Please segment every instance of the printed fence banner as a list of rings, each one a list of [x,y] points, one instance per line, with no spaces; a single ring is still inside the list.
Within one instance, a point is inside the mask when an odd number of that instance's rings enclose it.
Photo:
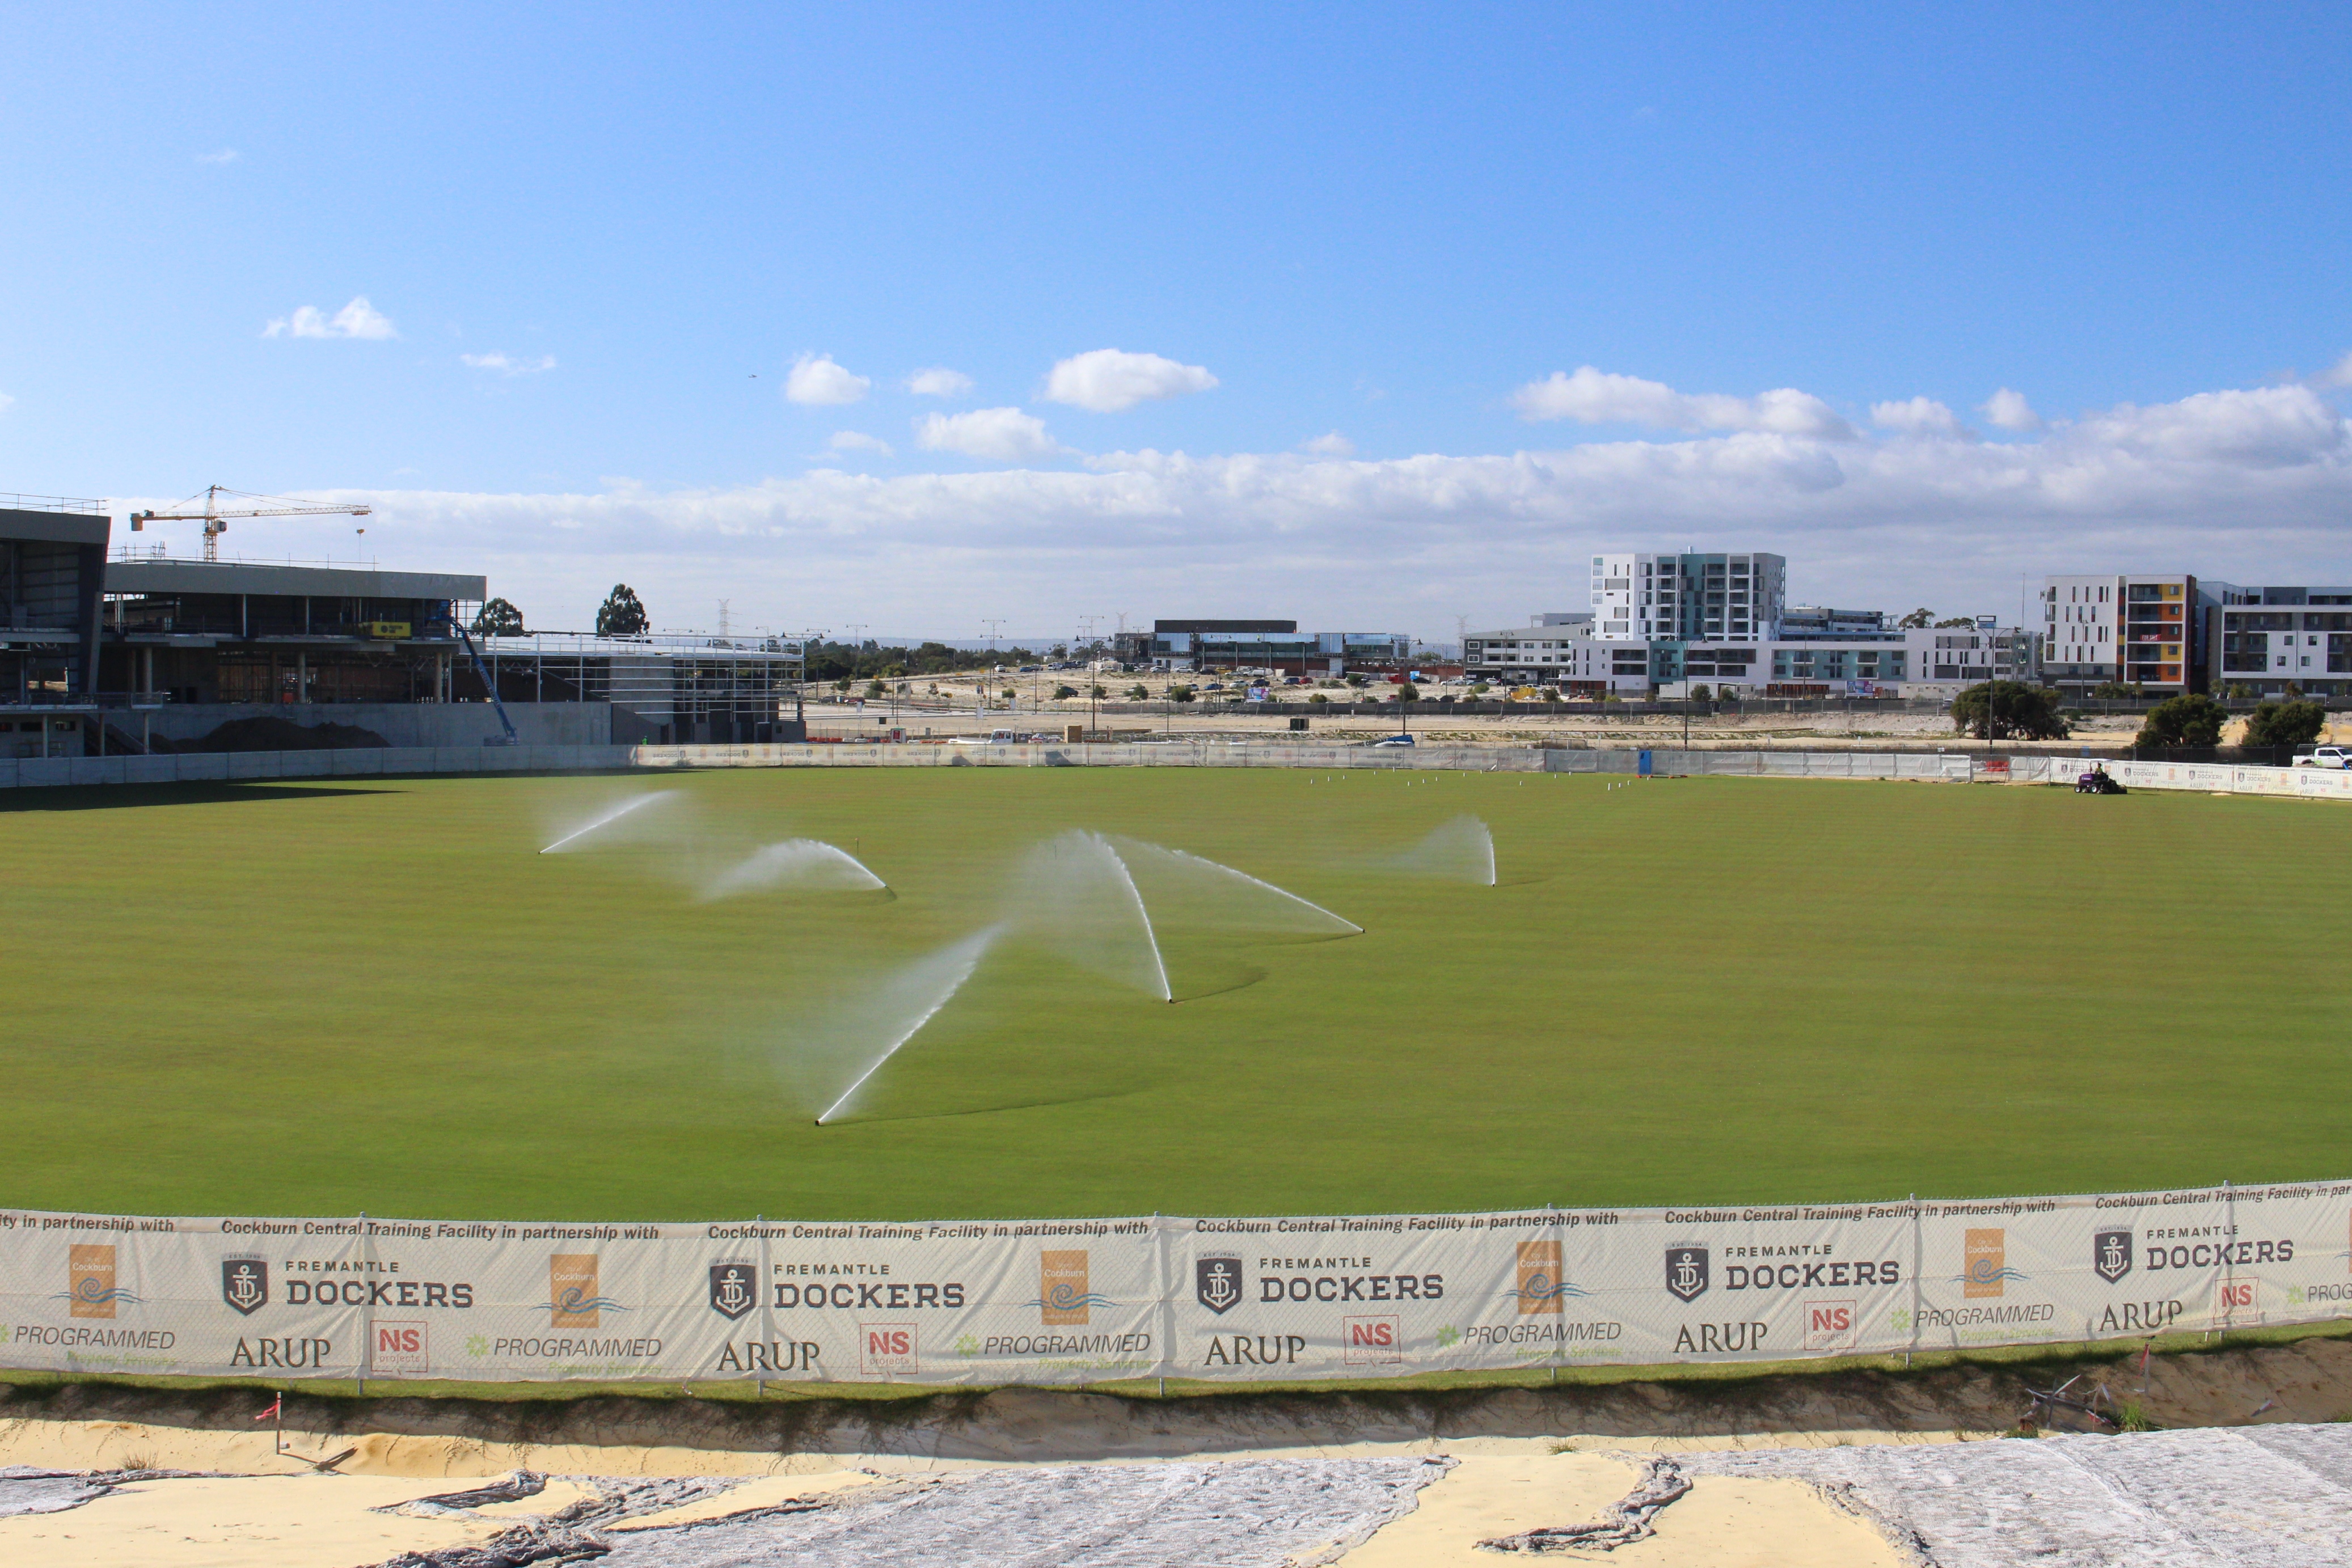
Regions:
[[[1759,1360],[2119,1339],[2352,1317],[2352,1182],[2057,1197],[1840,1205],[1334,1217],[898,1223],[780,1221],[625,1225],[359,1218],[175,1218],[0,1211],[0,1366],[60,1372],[467,1381],[772,1380],[986,1385],[1103,1382],[1146,1376],[1264,1381],[1395,1377],[1430,1371]]]

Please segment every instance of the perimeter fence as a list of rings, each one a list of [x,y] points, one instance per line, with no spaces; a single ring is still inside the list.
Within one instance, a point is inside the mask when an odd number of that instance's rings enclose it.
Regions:
[[[1137,767],[1260,768],[1313,770],[1433,770],[1528,773],[1594,773],[1659,778],[1702,776],[1836,779],[2067,785],[2095,764],[2127,788],[2352,800],[2352,771],[2209,762],[2105,760],[2039,755],[1873,751],[1613,749],[1457,746],[1335,746],[1178,738],[1175,742],[959,744],[903,743],[650,746],[380,747],[274,752],[191,753],[105,758],[0,758],[0,788],[307,779],[473,773],[530,773],[751,768]]]
[[[49,1372],[487,1382],[720,1380],[971,1385],[1089,1383],[1143,1377],[1260,1381],[1896,1354],[2210,1333],[2352,1317],[2347,1248],[2352,1182],[2002,1199],[1251,1218],[1150,1218],[887,1223],[739,1220],[668,1224],[339,1218],[168,1218],[0,1210],[0,1365]]]

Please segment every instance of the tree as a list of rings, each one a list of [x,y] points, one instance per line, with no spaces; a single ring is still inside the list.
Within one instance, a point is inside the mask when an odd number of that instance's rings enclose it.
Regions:
[[[1139,702],[1148,700],[1149,695],[1148,687],[1139,682],[1127,689],[1124,695],[1132,700]]]
[[[1691,687],[1689,695],[1692,700],[1706,702],[1712,700],[1713,695],[1709,686],[1703,683]]]
[[[1312,693],[1307,699],[1309,705],[1327,705],[1330,700],[1327,694],[1319,690]]]
[[[1988,738],[2058,739],[2068,736],[2068,726],[2057,710],[2057,692],[2009,681],[1993,681],[1969,687],[1956,696],[1951,708],[1956,731]]]
[[[2317,701],[2303,700],[2280,703],[2266,701],[2259,703],[2248,718],[2242,744],[2249,747],[2290,747],[2316,742],[2326,726],[2326,711]]]
[[[1923,606],[1916,609],[1898,620],[1896,623],[1898,629],[1926,629],[1933,624],[1935,618],[1932,611]]]
[[[1399,701],[1408,702],[1418,700],[1421,695],[1416,685],[1408,681],[1400,686],[1396,695]]]
[[[597,612],[595,630],[598,636],[632,636],[645,633],[649,624],[646,612],[635,591],[625,583],[615,585]]]
[[[1935,629],[1951,630],[1956,629],[1964,630],[1976,628],[1977,622],[1974,618],[1967,616],[1959,616],[1938,620],[1934,622]]]
[[[497,597],[485,603],[472,623],[471,631],[475,636],[520,636],[526,634],[522,612],[504,597]]]
[[[1179,704],[1189,704],[1194,700],[1196,694],[1193,687],[1188,685],[1171,685],[1168,694],[1171,700]]]
[[[2229,716],[2222,705],[2207,695],[2189,693],[2161,702],[2148,711],[2134,743],[2136,747],[2217,747],[2223,725]]]
[[[1055,700],[1064,701],[1075,698],[1079,695],[1076,688],[1066,685],[1056,685],[1053,694]]]

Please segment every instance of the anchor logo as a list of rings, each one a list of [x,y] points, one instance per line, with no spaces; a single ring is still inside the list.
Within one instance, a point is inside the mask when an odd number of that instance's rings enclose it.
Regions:
[[[1215,1314],[1222,1315],[1242,1301],[1243,1278],[1240,1257],[1231,1254],[1210,1254],[1196,1259],[1196,1298],[1202,1306]]]
[[[268,1302],[268,1263],[263,1260],[248,1258],[226,1259],[222,1264],[222,1294],[226,1304],[241,1314],[248,1316]]]
[[[1669,1247],[1665,1254],[1666,1287],[1673,1295],[1687,1303],[1709,1289],[1708,1249],[1697,1246]]]
[[[752,1266],[740,1262],[713,1264],[709,1269],[709,1303],[713,1311],[730,1321],[741,1319],[757,1303]]]
[[[2126,1229],[2098,1232],[2094,1238],[2094,1267],[2096,1273],[2109,1283],[2116,1283],[2131,1271],[2133,1265],[2131,1232]]]

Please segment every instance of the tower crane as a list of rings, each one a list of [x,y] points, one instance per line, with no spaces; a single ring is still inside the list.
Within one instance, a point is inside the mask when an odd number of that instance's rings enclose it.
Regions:
[[[200,494],[204,503],[202,511],[132,512],[130,521],[132,531],[142,531],[148,521],[199,520],[203,523],[204,559],[210,563],[218,561],[218,536],[226,530],[228,517],[264,517],[335,514],[364,517],[372,514],[368,506],[308,504],[289,498],[237,492],[215,484]],[[219,503],[224,497],[236,500],[275,503],[259,507],[223,509]],[[193,506],[197,498],[193,497],[181,504],[183,507]]]

